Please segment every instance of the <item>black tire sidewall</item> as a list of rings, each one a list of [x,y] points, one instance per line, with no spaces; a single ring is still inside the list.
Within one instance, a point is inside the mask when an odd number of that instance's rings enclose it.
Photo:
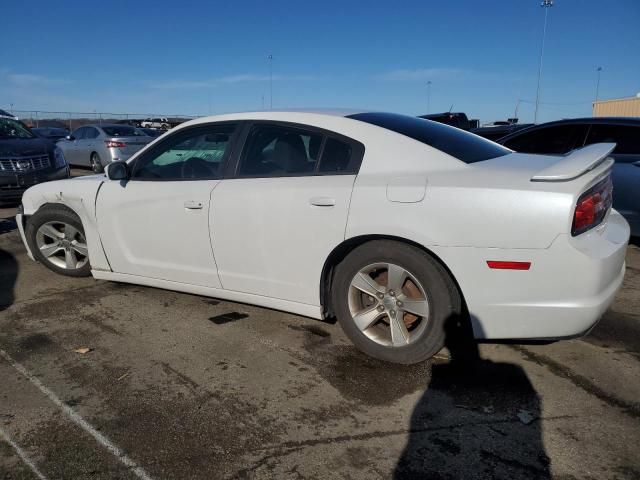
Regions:
[[[36,260],[54,272],[63,275],[75,277],[85,277],[91,275],[91,266],[89,261],[79,269],[70,270],[61,268],[50,262],[40,251],[37,246],[36,237],[36,233],[41,225],[48,222],[57,221],[67,223],[76,228],[86,239],[86,235],[82,223],[77,215],[71,210],[63,206],[54,206],[40,208],[35,214],[28,219],[25,232],[28,244]]]
[[[444,346],[445,334],[445,323],[450,318],[460,313],[460,299],[456,288],[447,271],[432,257],[425,252],[413,246],[394,241],[380,240],[367,243],[354,249],[336,268],[331,294],[333,308],[343,330],[357,348],[369,355],[379,359],[395,363],[408,364],[416,363],[432,357]],[[413,274],[424,288],[429,304],[430,314],[428,324],[419,337],[407,346],[399,347],[389,347],[376,343],[359,330],[353,321],[348,304],[348,294],[351,281],[356,274],[367,265],[387,262],[397,264]]]
[[[96,152],[95,152],[91,154],[91,161],[92,171],[95,173],[101,173],[104,171],[104,167],[102,165],[100,157]]]

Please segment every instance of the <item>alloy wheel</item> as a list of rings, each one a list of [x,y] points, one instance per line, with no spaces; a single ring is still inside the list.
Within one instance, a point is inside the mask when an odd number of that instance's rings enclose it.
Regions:
[[[36,233],[36,246],[45,258],[54,265],[60,268],[70,270],[82,268],[88,261],[88,251],[86,241],[84,234],[75,227],[67,223],[53,221],[42,224],[38,229]]]
[[[391,263],[375,263],[362,268],[353,278],[350,284],[348,298],[349,309],[354,323],[363,334],[377,343],[385,346],[398,347],[406,346],[419,338],[426,328],[429,320],[429,302],[424,288],[413,274],[401,266]]]

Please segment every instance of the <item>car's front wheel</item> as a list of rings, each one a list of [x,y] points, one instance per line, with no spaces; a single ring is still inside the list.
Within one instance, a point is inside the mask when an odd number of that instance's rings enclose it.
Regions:
[[[385,240],[380,240],[363,244],[352,251],[336,268],[331,294],[333,307],[341,327],[357,348],[369,355],[379,359],[396,363],[409,364],[420,362],[434,356],[445,344],[445,327],[448,321],[458,321],[461,310],[461,299],[456,287],[448,272],[432,257],[422,250],[400,242]]]
[[[51,270],[64,275],[78,277],[90,275],[90,268],[88,249],[83,225],[77,215],[69,209],[61,205],[42,207],[28,220],[25,233],[32,253],[37,260]]]

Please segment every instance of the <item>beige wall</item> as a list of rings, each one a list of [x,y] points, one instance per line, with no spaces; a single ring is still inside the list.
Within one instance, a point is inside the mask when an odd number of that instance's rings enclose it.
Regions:
[[[640,97],[632,97],[628,98],[618,99],[595,102],[593,104],[593,116],[596,117],[612,116],[631,117],[640,117]]]

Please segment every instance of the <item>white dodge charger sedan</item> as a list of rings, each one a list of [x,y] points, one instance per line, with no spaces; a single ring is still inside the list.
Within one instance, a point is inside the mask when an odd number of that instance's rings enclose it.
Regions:
[[[110,163],[105,174],[39,184],[26,191],[17,221],[30,257],[61,274],[133,283],[254,304],[316,318],[336,318],[355,345],[369,355],[392,362],[413,363],[427,359],[441,349],[450,323],[467,320],[476,339],[524,339],[549,340],[576,336],[587,332],[610,304],[623,279],[629,226],[611,206],[611,144],[594,144],[561,157],[520,154],[462,130],[426,120],[391,113],[283,111],[221,115],[189,121],[151,143],[126,162]]]

